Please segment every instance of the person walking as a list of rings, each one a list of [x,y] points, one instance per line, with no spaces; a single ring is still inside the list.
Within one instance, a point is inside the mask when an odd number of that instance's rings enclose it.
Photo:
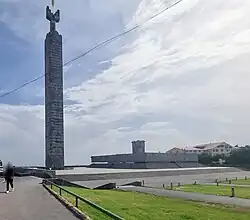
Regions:
[[[9,193],[9,187],[11,186],[12,191],[14,191],[14,182],[13,184],[14,178],[14,166],[9,162],[8,161],[6,168],[4,172],[4,176],[6,183],[6,193]]]

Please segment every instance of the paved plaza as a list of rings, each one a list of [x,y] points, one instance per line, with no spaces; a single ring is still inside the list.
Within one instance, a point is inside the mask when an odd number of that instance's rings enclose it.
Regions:
[[[184,171],[182,172],[193,170],[209,170],[207,169],[213,170],[217,170],[219,169],[224,170],[222,169],[226,170],[229,168],[227,167],[207,167],[183,168],[179,168],[159,169],[115,169],[99,168],[95,168],[79,167],[75,167],[77,168],[61,170],[56,170],[56,175],[60,176],[61,175],[69,175],[94,174],[99,174],[118,173],[140,173],[164,171]]]
[[[176,184],[179,182],[182,184],[190,184],[194,182],[195,181],[197,181],[197,183],[211,183],[215,182],[216,179],[221,180],[225,180],[226,178],[230,179],[239,178],[244,178],[245,176],[250,177],[250,171],[242,171],[238,170],[240,171],[234,172],[215,173],[201,174],[177,175],[169,176],[144,177],[117,179],[96,180],[90,181],[76,181],[74,182],[78,184],[87,187],[92,188],[112,182],[117,184],[119,186],[130,183],[136,181],[144,181],[145,186],[154,187],[159,187],[163,185],[161,184],[168,184],[172,183]]]

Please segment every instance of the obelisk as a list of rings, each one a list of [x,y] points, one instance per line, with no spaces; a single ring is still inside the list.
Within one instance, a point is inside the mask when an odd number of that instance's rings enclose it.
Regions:
[[[46,168],[56,170],[64,169],[64,125],[63,102],[63,74],[62,51],[62,36],[57,32],[56,27],[56,23],[59,23],[60,19],[60,12],[58,9],[54,14],[51,10],[47,5],[46,12],[46,17],[50,24],[50,31],[47,33],[45,41],[45,143],[45,152],[46,156],[45,161]]]

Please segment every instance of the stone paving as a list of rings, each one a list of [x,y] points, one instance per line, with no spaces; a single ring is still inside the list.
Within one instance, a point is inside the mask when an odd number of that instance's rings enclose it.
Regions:
[[[168,185],[172,182],[173,184],[177,184],[179,182],[182,184],[191,184],[195,181],[197,181],[197,183],[214,183],[216,179],[223,181],[227,178],[230,179],[235,179],[236,176],[240,179],[244,179],[245,176],[248,176],[250,179],[250,172],[248,171],[240,171],[238,172],[230,172],[220,173],[200,174],[196,174],[167,176],[145,177],[130,178],[120,179],[95,180],[91,181],[75,181],[75,183],[91,188],[92,188],[112,182],[116,183],[119,186],[132,182],[137,181],[144,181],[145,186],[154,187],[161,187],[163,184]]]
[[[0,183],[0,219],[3,220],[76,220],[77,218],[69,211],[45,189],[43,187],[40,183],[41,179],[30,177],[23,177],[19,178],[17,177],[14,182],[15,186],[15,191],[5,195],[5,183]]]
[[[158,196],[170,197],[177,198],[182,198],[188,200],[199,201],[212,203],[221,204],[222,204],[245,207],[250,208],[250,200],[248,199],[234,198],[224,196],[208,195],[201,194],[197,193],[184,192],[178,191],[169,190],[153,188],[141,187],[130,186],[126,186],[126,187],[123,186],[118,188],[121,190],[126,191],[132,191],[137,192],[146,193]]]

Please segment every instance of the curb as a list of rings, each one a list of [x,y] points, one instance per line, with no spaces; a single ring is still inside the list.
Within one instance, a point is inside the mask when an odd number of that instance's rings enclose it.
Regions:
[[[76,217],[81,220],[91,220],[91,218],[86,215],[81,211],[77,208],[75,207],[65,199],[61,196],[59,195],[55,192],[45,185],[43,183],[43,187],[51,194],[62,204]]]

